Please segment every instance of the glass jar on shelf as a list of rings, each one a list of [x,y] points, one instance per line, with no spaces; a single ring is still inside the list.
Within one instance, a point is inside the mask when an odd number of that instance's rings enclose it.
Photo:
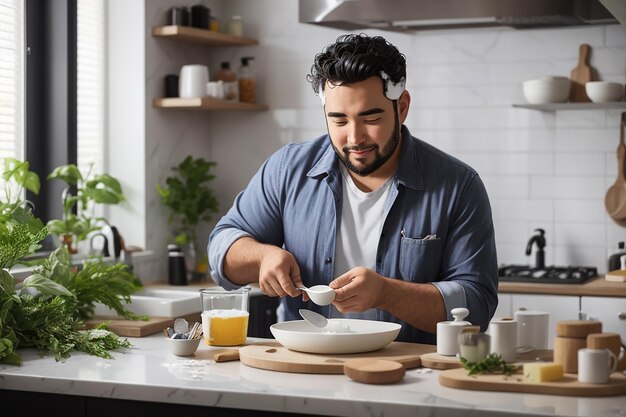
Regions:
[[[244,32],[243,23],[241,16],[237,15],[235,15],[228,21],[227,28],[227,33],[234,36],[242,37],[244,36]]]

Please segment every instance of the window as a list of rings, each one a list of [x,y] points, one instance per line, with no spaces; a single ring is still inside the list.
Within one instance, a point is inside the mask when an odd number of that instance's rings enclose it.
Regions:
[[[0,0],[0,160],[9,157],[24,160],[24,56],[24,16],[22,0]]]
[[[106,169],[105,164],[104,147],[106,132],[105,128],[106,106],[106,2],[101,0],[77,0],[77,165],[83,175],[103,173]]]

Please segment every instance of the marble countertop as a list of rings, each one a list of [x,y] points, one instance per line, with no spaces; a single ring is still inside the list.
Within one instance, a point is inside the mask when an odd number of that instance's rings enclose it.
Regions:
[[[478,415],[605,416],[623,416],[626,409],[626,396],[594,398],[513,393],[500,393],[462,390],[444,387],[438,383],[438,371],[425,372],[421,369],[408,370],[402,382],[389,385],[371,385],[355,382],[343,375],[322,375],[287,373],[256,369],[237,362],[217,363],[210,359],[212,348],[202,342],[194,357],[177,357],[168,352],[161,334],[143,338],[129,338],[135,347],[114,353],[114,360],[103,359],[76,352],[64,362],[57,362],[51,357],[40,358],[34,349],[20,349],[24,361],[22,366],[0,365],[0,389],[17,390],[109,398],[270,411],[345,416],[466,416],[471,409],[479,411]],[[249,338],[248,343],[259,342],[265,339]]]

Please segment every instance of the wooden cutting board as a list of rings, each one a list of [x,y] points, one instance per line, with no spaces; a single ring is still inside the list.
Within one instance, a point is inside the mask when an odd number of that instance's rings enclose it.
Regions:
[[[435,352],[420,355],[421,366],[427,368],[443,370],[450,369],[462,368],[462,365],[459,359],[455,356],[445,356]],[[516,362],[531,362],[539,360],[541,361],[550,362],[553,360],[553,350],[533,350],[531,351],[516,354]]]
[[[110,322],[108,328],[114,333],[119,336],[130,337],[143,337],[157,333],[168,327],[173,327],[175,318],[171,317],[150,317],[148,321],[136,320],[125,320],[118,317],[95,317],[85,322],[86,328],[92,328],[101,323],[106,322]],[[201,318],[200,313],[183,316],[188,322],[200,322]]]
[[[536,383],[524,381],[521,373],[508,377],[499,374],[495,375],[486,375],[468,376],[466,369],[452,369],[441,371],[439,377],[439,383],[444,386],[461,389],[475,390],[532,393],[571,396],[577,396],[596,397],[622,395],[626,394],[626,376],[619,373],[613,373],[608,383],[604,384],[594,384],[578,382],[576,374],[565,374],[563,379],[559,381]]]
[[[382,349],[372,352],[353,354],[340,354],[334,355],[306,353],[289,350],[276,342],[266,342],[243,347],[239,351],[240,361],[246,365],[257,368],[276,371],[299,373],[330,374],[344,374],[343,367],[348,360],[365,358],[390,360],[402,363],[406,369],[412,369],[420,366],[420,355],[437,350],[434,345],[394,342]]]
[[[585,85],[587,82],[595,80],[595,71],[588,65],[591,47],[586,44],[581,44],[579,51],[579,59],[578,64],[571,72],[570,77],[571,83],[569,101],[572,102],[590,102],[590,99],[586,96]]]

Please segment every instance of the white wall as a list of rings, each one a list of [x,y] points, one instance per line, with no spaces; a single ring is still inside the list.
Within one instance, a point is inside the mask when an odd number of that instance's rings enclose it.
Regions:
[[[604,194],[615,178],[617,169],[615,152],[618,142],[619,111],[598,110],[543,112],[512,108],[512,103],[524,103],[520,85],[524,80],[545,75],[568,75],[577,64],[579,45],[587,42],[592,48],[591,62],[602,79],[623,82],[626,63],[626,29],[620,25],[520,31],[506,29],[441,31],[410,34],[379,32],[408,56],[408,84],[413,100],[407,125],[414,135],[468,162],[479,172],[487,187],[493,207],[500,263],[528,263],[524,250],[534,228],[541,227],[547,231],[546,264],[595,266],[605,271],[607,250],[626,238],[625,230],[612,222],[603,208]],[[146,246],[164,254],[167,233],[166,212],[160,205],[153,185],[170,175],[169,168],[189,153],[219,162],[214,185],[224,213],[238,192],[242,190],[263,160],[285,143],[310,139],[326,131],[319,102],[305,79],[314,55],[344,32],[337,30],[298,23],[298,6],[296,0],[218,0],[206,2],[223,23],[230,14],[242,15],[247,36],[259,39],[259,46],[239,48],[208,48],[154,39],[148,34],[151,26],[164,24],[167,8],[182,3],[172,0],[145,1],[146,86],[145,97],[145,176]],[[151,109],[150,100],[163,95],[163,76],[177,72],[184,63],[206,62],[214,72],[222,60],[229,60],[236,67],[240,56],[254,55],[258,78],[258,100],[271,106],[269,112],[202,113]]]

